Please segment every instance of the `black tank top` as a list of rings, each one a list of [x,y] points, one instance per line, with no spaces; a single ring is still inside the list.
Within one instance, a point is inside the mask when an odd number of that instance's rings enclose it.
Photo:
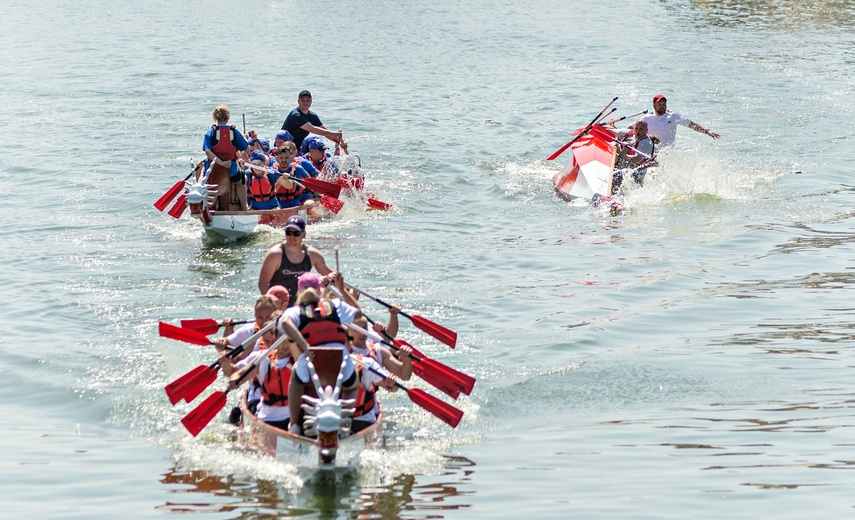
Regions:
[[[311,261],[306,244],[302,245],[302,250],[304,257],[300,263],[293,263],[289,261],[285,249],[284,244],[280,244],[282,258],[279,266],[269,282],[268,286],[282,285],[288,290],[290,295],[289,306],[294,306],[297,297],[298,279],[301,274],[311,271],[312,267]]]

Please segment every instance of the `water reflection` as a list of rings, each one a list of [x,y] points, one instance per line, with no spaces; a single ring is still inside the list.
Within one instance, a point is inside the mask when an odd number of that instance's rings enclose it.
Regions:
[[[448,457],[443,475],[435,477],[404,474],[384,479],[383,483],[367,482],[361,476],[358,468],[337,468],[333,471],[301,470],[302,484],[293,489],[276,481],[256,478],[241,474],[222,475],[198,470],[188,470],[175,465],[159,482],[168,486],[171,493],[188,497],[168,501],[157,508],[162,511],[178,514],[205,514],[220,513],[233,518],[275,518],[295,516],[307,516],[326,519],[341,518],[434,518],[444,518],[443,511],[467,509],[472,504],[460,502],[459,498],[474,494],[466,489],[470,485],[475,463],[463,457]]]
[[[697,21],[702,24],[718,27],[729,27],[750,26],[789,31],[809,29],[827,29],[830,25],[845,29],[855,26],[855,10],[851,2],[836,0],[806,2],[802,0],[753,0],[749,1],[729,0],[696,0],[692,3],[698,16]],[[665,1],[664,5],[679,3]],[[684,4],[680,2],[676,9]]]

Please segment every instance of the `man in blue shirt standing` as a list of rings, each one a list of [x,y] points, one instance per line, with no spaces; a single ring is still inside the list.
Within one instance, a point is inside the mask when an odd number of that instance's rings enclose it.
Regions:
[[[312,103],[312,94],[307,90],[302,90],[298,96],[298,106],[291,111],[286,118],[281,128],[289,133],[293,136],[296,147],[299,151],[303,141],[310,133],[323,136],[337,143],[341,142],[342,138],[342,131],[335,132],[331,131],[324,126],[317,114],[310,110]]]

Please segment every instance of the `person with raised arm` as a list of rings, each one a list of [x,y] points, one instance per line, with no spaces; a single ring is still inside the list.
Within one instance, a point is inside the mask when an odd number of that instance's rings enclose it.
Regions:
[[[286,118],[281,128],[289,133],[293,136],[296,149],[299,150],[304,139],[310,134],[320,135],[329,139],[337,143],[342,140],[342,131],[332,132],[322,122],[316,113],[310,110],[313,100],[311,93],[307,90],[303,90],[298,95],[298,106],[291,111]]]
[[[685,126],[716,139],[720,138],[719,134],[713,132],[673,111],[667,110],[667,98],[662,94],[656,94],[653,99],[654,114],[649,114],[639,119],[648,123],[648,134],[655,136],[660,140],[660,147],[672,146],[676,138],[677,125]]]

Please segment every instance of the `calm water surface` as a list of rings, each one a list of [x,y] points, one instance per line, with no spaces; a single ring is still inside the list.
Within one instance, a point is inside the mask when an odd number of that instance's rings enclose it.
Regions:
[[[852,515],[855,408],[853,270],[853,119],[855,7],[849,2],[642,1],[619,8],[603,2],[377,2],[322,5],[299,1],[197,3],[154,1],[122,6],[100,0],[42,2],[7,0],[0,9],[0,112],[12,133],[10,150],[0,158],[4,193],[0,282],[4,285],[0,401],[5,420],[0,428],[0,486],[6,514],[39,518],[195,517],[418,518],[720,518],[725,517],[838,518]],[[405,323],[402,335],[431,356],[479,378],[472,396],[455,402],[467,415],[454,431],[397,395],[387,397],[386,449],[364,451],[355,468],[326,473],[245,453],[222,418],[193,440],[178,423],[191,406],[170,407],[161,390],[165,383],[212,358],[210,351],[158,337],[158,320],[250,315],[261,258],[283,235],[269,228],[236,245],[208,241],[192,219],[174,220],[152,208],[153,201],[183,175],[219,102],[264,135],[272,136],[304,87],[314,92],[315,109],[330,127],[341,127],[368,172],[370,189],[397,208],[386,215],[347,208],[340,219],[310,228],[309,240],[330,258],[338,245],[347,280],[459,332],[459,346],[452,351]],[[560,165],[543,160],[616,95],[619,116],[644,110],[655,92],[665,92],[671,108],[723,135],[718,142],[684,128],[649,185],[626,195],[627,215],[616,217],[556,199],[548,180]],[[368,304],[371,315],[383,319],[383,309]]]

